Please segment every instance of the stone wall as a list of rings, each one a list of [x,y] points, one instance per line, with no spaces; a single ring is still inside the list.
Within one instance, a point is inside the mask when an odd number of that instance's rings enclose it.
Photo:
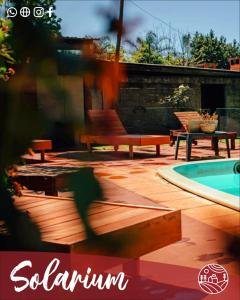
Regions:
[[[129,133],[143,133],[148,134],[169,133],[169,129],[179,128],[180,125],[174,116],[173,112],[181,110],[201,110],[201,84],[220,84],[225,86],[226,108],[240,108],[240,73],[223,70],[202,69],[198,68],[164,66],[140,64],[124,64],[127,72],[128,81],[121,86],[118,104],[118,110],[120,117]],[[188,85],[192,88],[193,93],[190,101],[185,107],[173,108],[166,107],[158,102],[161,98],[172,94],[173,90],[181,84]],[[214,103],[215,108],[219,108],[218,103]]]

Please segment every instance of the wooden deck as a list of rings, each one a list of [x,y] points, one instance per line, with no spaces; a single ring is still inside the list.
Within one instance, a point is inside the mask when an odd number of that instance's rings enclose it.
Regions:
[[[223,265],[230,274],[239,274],[239,262],[231,256],[227,250],[234,235],[240,235],[240,214],[232,209],[225,207],[185,191],[167,182],[158,176],[156,176],[156,172],[159,167],[183,162],[185,156],[185,143],[180,145],[179,157],[183,159],[176,162],[174,159],[174,148],[167,145],[163,146],[162,151],[162,155],[159,159],[152,156],[155,151],[154,147],[142,147],[136,149],[136,158],[128,161],[127,148],[122,146],[117,154],[109,148],[98,147],[91,155],[85,152],[54,153],[48,156],[52,159],[52,165],[71,166],[89,166],[94,167],[96,176],[99,177],[104,190],[105,197],[110,201],[140,204],[147,204],[147,200],[151,201],[152,205],[156,205],[168,207],[181,210],[182,228],[182,240],[143,256],[141,259],[201,269],[205,264],[214,263]],[[197,160],[215,158],[210,147],[210,141],[200,140],[197,146],[193,146],[193,158]],[[240,148],[239,139],[236,142],[236,150],[231,150],[231,156],[239,159],[239,152]],[[222,158],[226,157],[226,152],[223,145],[220,141],[220,154]],[[67,193],[61,193],[63,197]]]
[[[165,208],[101,202],[93,204],[89,214],[90,221],[94,229],[102,240],[94,243],[87,241],[82,223],[76,211],[74,202],[71,198],[67,198],[39,196],[25,196],[16,199],[16,204],[20,209],[29,213],[34,222],[39,225],[44,243],[51,246],[52,251],[70,252],[118,256],[132,258],[137,258],[143,255],[175,242],[181,239],[181,216],[179,210],[173,210]],[[111,240],[122,241],[121,247],[112,249],[105,247],[102,242]]]

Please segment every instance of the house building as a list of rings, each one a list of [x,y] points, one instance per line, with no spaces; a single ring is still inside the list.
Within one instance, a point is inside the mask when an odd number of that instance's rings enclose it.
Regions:
[[[240,71],[240,57],[234,57],[236,58],[231,58],[228,60],[231,72],[232,71]]]
[[[210,69],[195,67],[158,65],[125,63],[121,63],[119,67],[124,68],[126,75],[126,79],[120,86],[120,91],[117,97],[117,107],[120,117],[129,133],[155,134],[160,133],[168,133],[170,129],[177,128],[179,125],[173,113],[174,111],[183,110],[204,110],[217,111],[220,116],[222,130],[228,129],[240,132],[239,128],[240,110],[240,72],[230,70]],[[104,109],[109,108],[109,104],[104,100],[104,92],[95,87],[89,88],[85,83],[85,78],[83,72],[84,66],[81,57],[81,52],[84,47],[92,47],[93,43],[92,39],[88,40],[71,38],[66,38],[58,45],[62,53],[68,54],[64,59],[64,54],[58,61],[56,71],[58,82],[63,91],[57,99],[51,95],[44,85],[39,80],[37,85],[38,103],[38,108],[48,111],[52,114],[52,118],[58,122],[65,124],[69,122],[84,122],[87,109]],[[191,99],[186,107],[166,107],[158,102],[161,98],[172,94],[173,90],[181,84],[190,86],[192,92]],[[112,62],[104,62],[109,65]]]

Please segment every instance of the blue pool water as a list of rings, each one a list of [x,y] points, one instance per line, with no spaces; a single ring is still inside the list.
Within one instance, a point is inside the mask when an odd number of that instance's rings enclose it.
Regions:
[[[232,195],[240,197],[240,174],[235,174],[233,170],[235,164],[238,160],[231,160],[229,161],[221,161],[201,163],[192,164],[180,166],[175,167],[174,170],[180,174],[184,176],[201,184]]]

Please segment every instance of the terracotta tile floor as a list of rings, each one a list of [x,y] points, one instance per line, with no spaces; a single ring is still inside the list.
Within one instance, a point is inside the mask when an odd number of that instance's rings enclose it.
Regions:
[[[222,206],[182,190],[164,180],[156,175],[157,168],[166,165],[180,163],[184,162],[185,152],[185,147],[183,143],[180,147],[178,162],[174,160],[174,152],[175,148],[165,145],[161,147],[161,156],[158,158],[154,157],[155,151],[154,147],[143,147],[140,149],[136,147],[135,157],[132,161],[128,159],[127,147],[120,147],[120,151],[116,153],[110,147],[98,148],[91,154],[81,151],[69,151],[66,153],[51,153],[47,157],[54,162],[50,164],[70,166],[90,166],[94,167],[96,176],[100,178],[107,198],[112,201],[116,201],[138,203],[139,199],[138,194],[146,198],[140,197],[142,204],[151,204],[169,207],[182,210],[182,233],[183,239],[179,242],[144,256],[144,260],[155,261],[184,266],[200,268],[209,263],[218,263],[224,266],[231,273],[239,272],[239,266],[227,252],[226,247],[234,234],[239,234],[240,230],[240,214],[233,210]],[[194,160],[215,158],[212,151],[209,147],[209,141],[200,141],[198,146],[193,146],[192,155]],[[236,145],[236,150],[230,152],[233,157],[239,157],[240,151],[239,140]],[[225,145],[220,143],[220,157],[226,157]]]

